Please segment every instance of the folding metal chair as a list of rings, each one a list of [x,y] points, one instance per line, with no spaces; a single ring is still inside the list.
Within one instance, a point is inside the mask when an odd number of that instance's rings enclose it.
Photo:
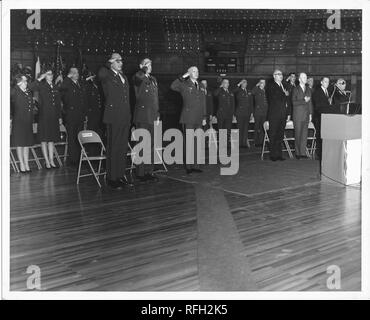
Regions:
[[[78,140],[81,147],[81,151],[78,171],[77,180],[78,185],[80,178],[93,175],[100,188],[101,186],[99,180],[99,176],[102,175],[106,176],[106,171],[101,172],[101,165],[103,160],[106,160],[106,156],[105,154],[106,150],[104,145],[99,135],[95,131],[89,130],[84,130],[79,132],[78,136]],[[100,155],[96,155],[90,156],[88,155],[84,146],[85,144],[89,144],[92,143],[100,144],[101,150]],[[81,175],[81,166],[83,161],[87,161],[91,171],[92,172],[87,174]],[[99,161],[98,171],[96,172],[92,165],[91,161]]]
[[[286,124],[284,131],[284,138],[283,140],[285,147],[286,150],[282,150],[288,152],[290,158],[293,158],[293,154],[292,151],[295,151],[294,143],[295,139],[294,132],[294,128],[293,121],[289,120],[291,121],[287,121]],[[292,142],[292,146],[293,144],[292,148],[289,143]],[[288,131],[290,134],[287,136]]]
[[[130,158],[131,163],[130,166],[126,166],[126,172],[128,169],[130,174],[131,180],[133,180],[133,177],[132,172],[135,168],[135,163],[134,163],[136,155],[136,152],[134,152],[133,148],[130,143],[129,141],[128,144],[128,148],[127,157],[131,157]]]
[[[261,160],[264,160],[264,154],[266,153],[270,153],[270,151],[265,149],[267,149],[267,143],[270,143],[269,135],[268,134],[269,126],[269,122],[267,121],[265,121],[263,125],[264,132],[264,136],[263,145],[261,153]],[[283,141],[285,148],[282,149],[282,151],[288,152],[289,157],[292,158],[292,154],[288,144],[288,140],[285,139],[285,133]],[[288,127],[289,129],[289,126]]]
[[[33,146],[28,148],[30,149],[33,159],[29,159],[29,162],[35,162],[38,169],[41,169],[41,165],[35,152]],[[11,160],[18,171],[15,172],[20,172],[20,171],[18,167],[18,163],[20,163],[19,158],[17,161],[12,151],[16,151],[16,147],[11,147],[10,150],[10,154]]]
[[[308,126],[307,149],[306,147],[306,150],[307,156],[312,158],[313,160],[314,158],[314,157],[316,149],[316,129],[313,123],[311,121]]]

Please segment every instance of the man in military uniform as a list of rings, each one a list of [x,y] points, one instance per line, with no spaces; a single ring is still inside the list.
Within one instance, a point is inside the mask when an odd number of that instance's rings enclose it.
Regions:
[[[205,123],[206,107],[206,97],[204,91],[202,91],[202,84],[198,83],[199,72],[197,66],[191,66],[185,74],[174,81],[171,85],[171,89],[180,93],[183,99],[183,106],[180,118],[180,122],[183,126],[184,134],[186,137],[186,130],[195,130],[201,128],[203,123]],[[197,147],[194,143],[194,166],[185,162],[186,173],[190,174],[193,172],[203,172],[196,163],[197,154],[196,151]],[[186,149],[186,142],[184,145],[184,149]]]
[[[90,72],[87,75],[85,85],[86,83],[86,92],[88,105],[87,106],[87,129],[92,130],[96,132],[103,138],[102,122],[102,117],[103,107],[102,109],[103,101],[102,93],[96,80],[96,75]]]
[[[231,92],[229,92],[229,80],[223,78],[220,88],[217,89],[214,94],[216,98],[217,104],[217,111],[216,115],[217,119],[218,129],[227,129],[229,139],[230,135],[232,126],[233,117],[235,109],[235,103],[234,94]]]
[[[102,84],[105,100],[105,107],[103,121],[107,127],[107,182],[110,187],[114,189],[121,189],[125,185],[132,185],[126,178],[125,172],[126,167],[128,143],[131,120],[131,115],[129,93],[129,86],[127,78],[122,72],[122,57],[117,53],[113,53],[108,61],[107,66],[102,67],[99,71],[99,78]]]
[[[63,110],[65,114],[66,129],[68,136],[68,149],[69,157],[68,161],[70,165],[74,166],[78,164],[80,153],[80,146],[78,142],[78,133],[83,130],[83,126],[86,115],[87,103],[85,86],[79,81],[79,72],[77,68],[71,66],[67,77],[63,82],[60,87],[61,96],[63,104]]]
[[[209,129],[210,128],[210,124],[212,120],[212,118],[214,114],[214,97],[211,91],[208,86],[207,80],[203,80],[201,81],[202,85],[203,85],[201,89],[203,90],[206,96],[206,123],[205,130]]]
[[[151,149],[153,155],[154,153],[154,122],[159,120],[158,86],[157,80],[151,75],[152,69],[152,61],[145,57],[140,64],[140,70],[134,75],[133,80],[135,90],[136,100],[134,115],[134,122],[137,128],[142,128],[147,130],[150,132],[151,142],[147,147]],[[137,177],[142,181],[158,181],[158,178],[153,174],[154,164],[154,160],[152,155],[151,164],[141,164],[137,166]]]
[[[239,131],[239,143],[240,147],[246,147],[251,148],[248,139],[248,132],[251,115],[253,111],[253,104],[251,92],[247,92],[247,80],[243,79],[238,83],[237,88],[234,92],[236,100],[236,105],[235,114]]]
[[[254,142],[256,147],[261,147],[263,143],[264,136],[264,132],[263,125],[266,120],[267,112],[267,107],[268,109],[266,94],[265,89],[266,83],[264,79],[260,79],[256,86],[252,89],[253,101],[253,109],[254,107],[253,115],[255,123],[254,128],[255,133]]]

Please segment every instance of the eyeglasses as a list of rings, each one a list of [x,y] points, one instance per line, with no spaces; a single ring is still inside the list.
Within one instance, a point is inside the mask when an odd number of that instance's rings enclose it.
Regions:
[[[282,75],[282,73],[276,73],[273,75]]]
[[[340,82],[337,84],[344,85],[347,83],[345,82]]]

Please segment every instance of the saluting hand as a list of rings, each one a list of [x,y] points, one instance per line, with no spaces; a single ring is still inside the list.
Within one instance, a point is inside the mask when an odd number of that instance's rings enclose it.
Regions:
[[[187,72],[181,77],[186,78],[190,76],[189,72]]]

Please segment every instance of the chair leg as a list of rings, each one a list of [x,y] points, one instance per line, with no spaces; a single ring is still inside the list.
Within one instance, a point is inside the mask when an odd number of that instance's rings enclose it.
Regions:
[[[162,156],[159,151],[160,150],[156,150],[157,154],[160,159],[161,163],[164,168],[165,172],[168,172],[167,168],[163,160]]]
[[[93,167],[91,163],[87,158],[86,160],[88,163],[92,173],[93,173],[94,177],[98,184],[101,189],[101,185],[99,181],[99,177],[95,174],[97,173],[95,172]]]
[[[61,168],[62,166],[62,164],[59,154],[58,154],[56,146],[54,144],[54,155],[57,160],[58,163]]]
[[[82,154],[81,152],[79,163],[78,173],[77,178],[77,183],[75,184],[79,184],[81,170],[82,158]]]
[[[15,172],[17,173],[21,172],[20,171],[14,156],[11,150],[10,151],[10,155],[11,163]]]
[[[65,144],[63,159],[63,161],[65,164],[67,160],[68,150],[68,143]]]
[[[32,155],[33,155],[34,159],[39,170],[42,168],[41,164],[37,155],[33,147],[30,147]]]

